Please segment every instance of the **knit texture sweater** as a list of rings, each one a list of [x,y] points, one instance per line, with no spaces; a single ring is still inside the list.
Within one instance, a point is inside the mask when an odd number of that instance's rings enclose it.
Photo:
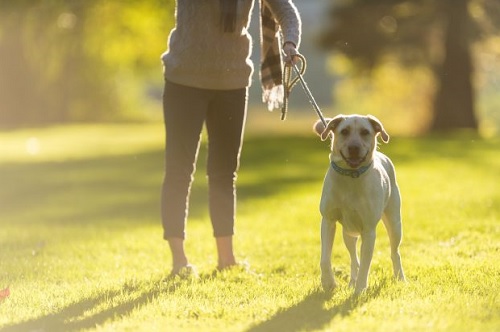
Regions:
[[[254,67],[250,58],[252,46],[252,38],[248,32],[254,0],[238,0],[238,8],[235,32],[225,33],[220,24],[220,15],[219,0],[177,0],[175,13],[176,23],[174,29],[170,32],[167,51],[162,54],[165,79],[178,84],[204,89],[225,90],[244,88],[250,86]],[[280,26],[283,37],[283,42],[293,42],[298,48],[300,43],[301,25],[300,18],[296,9],[291,0],[261,0],[266,2]]]

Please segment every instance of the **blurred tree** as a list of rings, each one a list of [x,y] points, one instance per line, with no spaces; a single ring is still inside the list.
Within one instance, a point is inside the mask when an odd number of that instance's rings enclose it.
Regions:
[[[474,92],[472,80],[474,70],[471,52],[472,43],[497,33],[500,26],[500,2],[496,0],[346,0],[337,2],[332,6],[330,26],[324,28],[320,41],[321,47],[337,50],[349,57],[360,67],[371,69],[382,62],[388,56],[394,57],[406,66],[425,65],[432,69],[437,82],[437,90],[434,97],[433,114],[430,129],[434,131],[461,128],[471,128],[477,130],[478,126],[474,108]]]
[[[15,1],[0,1],[0,126],[5,127],[76,121],[92,121],[116,119],[123,116],[129,106],[129,91],[122,91],[126,80],[138,82],[153,70],[161,77],[160,55],[166,46],[166,39],[173,22],[174,0],[125,1],[115,0],[19,0]]]

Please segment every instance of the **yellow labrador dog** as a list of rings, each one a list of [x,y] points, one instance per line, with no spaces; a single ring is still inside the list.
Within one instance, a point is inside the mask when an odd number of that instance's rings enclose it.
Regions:
[[[378,136],[387,144],[389,136],[378,119],[372,116],[350,115],[351,116],[340,115],[328,120],[326,128],[321,121],[315,123],[314,130],[324,141],[332,134],[330,165],[325,177],[320,205],[320,211],[322,216],[321,231],[321,280],[324,291],[332,291],[336,286],[331,264],[331,256],[337,221],[342,224],[344,242],[349,252],[351,260],[351,271],[350,284],[358,294],[367,288],[368,276],[374,250],[377,223],[382,219],[389,235],[394,275],[399,280],[405,281],[399,249],[402,238],[401,205],[400,194],[396,179],[394,166],[388,157],[376,150]],[[356,248],[358,236],[361,236],[361,259],[359,262]]]

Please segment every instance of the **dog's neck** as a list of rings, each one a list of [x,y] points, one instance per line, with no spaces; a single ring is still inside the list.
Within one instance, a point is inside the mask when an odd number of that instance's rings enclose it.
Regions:
[[[349,176],[353,178],[357,178],[367,171],[372,165],[373,161],[372,160],[366,165],[360,167],[356,169],[349,169],[343,168],[339,166],[332,160],[330,163],[332,167],[335,171],[341,175],[345,176]]]
[[[360,167],[356,168],[349,168],[348,166],[343,157],[332,152],[330,156],[330,162],[332,169],[341,175],[346,176],[353,178],[357,178],[366,172],[372,166],[373,162],[373,155],[367,155],[367,159]],[[347,168],[343,166],[347,165]]]

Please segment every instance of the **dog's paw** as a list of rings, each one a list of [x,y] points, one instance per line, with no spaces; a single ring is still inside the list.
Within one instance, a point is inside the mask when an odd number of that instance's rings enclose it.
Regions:
[[[398,281],[402,282],[406,282],[406,278],[402,269],[398,271],[395,271],[394,276],[394,278]]]
[[[354,295],[359,295],[366,292],[368,286],[366,282],[361,282],[358,280],[355,285],[354,288]]]
[[[356,297],[360,296],[367,293],[367,288],[355,288],[353,295]]]
[[[337,286],[337,285],[334,278],[332,274],[322,274],[321,278],[321,282],[323,290],[326,292],[332,292]]]

